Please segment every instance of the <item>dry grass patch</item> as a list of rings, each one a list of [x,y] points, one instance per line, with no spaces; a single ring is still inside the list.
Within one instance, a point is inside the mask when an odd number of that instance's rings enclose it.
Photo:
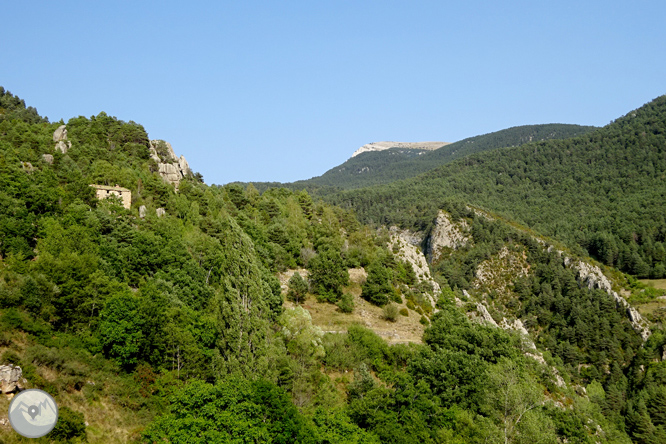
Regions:
[[[361,298],[361,287],[368,275],[363,268],[349,269],[351,284],[345,288],[345,292],[352,294],[354,302],[354,311],[349,314],[342,313],[337,306],[327,303],[319,303],[314,296],[309,295],[301,306],[310,312],[313,324],[321,328],[324,332],[337,333],[345,333],[349,326],[355,324],[360,324],[372,330],[391,344],[412,342],[421,344],[424,327],[420,322],[421,315],[408,309],[408,316],[399,315],[396,322],[391,322],[384,319],[382,308],[369,303]],[[286,283],[293,274],[297,271],[303,276],[303,270],[289,270],[279,275],[280,281]],[[296,304],[286,301],[284,307],[293,308]],[[406,304],[397,304],[398,309],[406,308]],[[282,291],[286,293],[284,286]]]

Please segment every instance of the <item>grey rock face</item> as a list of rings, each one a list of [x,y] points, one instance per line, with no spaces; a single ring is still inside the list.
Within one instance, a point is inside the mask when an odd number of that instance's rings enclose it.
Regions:
[[[160,140],[150,140],[150,156],[158,165],[159,173],[165,181],[175,186],[177,190],[180,181],[192,172],[187,161],[184,156],[177,157],[170,143]]]
[[[57,128],[53,135],[53,141],[56,142],[55,149],[62,152],[64,155],[68,149],[72,146],[71,142],[67,140],[67,132],[66,125],[62,125]]]
[[[183,155],[181,155],[179,159],[179,167],[183,176],[187,176],[187,175],[191,174],[191,170],[187,161]]]
[[[183,177],[179,169],[176,165],[169,163],[161,163],[157,166],[159,166],[159,173],[165,181],[169,182],[168,183],[177,185]]]
[[[0,389],[4,394],[13,393],[18,389],[22,389],[19,382],[22,377],[22,370],[20,367],[11,364],[7,365],[0,365]]]
[[[71,142],[67,141],[61,141],[63,140],[56,142],[55,149],[63,153],[64,154],[66,154],[69,148],[71,148]]]
[[[494,327],[499,328],[498,324],[496,322],[492,317],[483,303],[477,303],[477,310],[483,321],[488,324]]]
[[[426,254],[431,263],[437,261],[441,255],[442,249],[446,248],[457,249],[465,245],[469,242],[469,238],[466,234],[469,225],[464,221],[457,222],[453,222],[449,214],[443,211],[439,211],[433,228],[428,239],[426,247]]]
[[[143,219],[146,215],[146,207],[145,205],[141,205],[139,208],[139,217]]]
[[[417,236],[407,230],[400,230],[393,225],[390,230],[389,248],[397,248],[398,256],[408,262],[411,266],[419,282],[426,282],[432,287],[434,296],[441,294],[441,289],[439,285],[432,277],[425,256],[417,246],[420,243]],[[436,298],[429,293],[425,294],[436,313]]]
[[[64,140],[67,140],[67,132],[66,125],[60,125],[55,131],[53,135],[53,141],[56,142]]]

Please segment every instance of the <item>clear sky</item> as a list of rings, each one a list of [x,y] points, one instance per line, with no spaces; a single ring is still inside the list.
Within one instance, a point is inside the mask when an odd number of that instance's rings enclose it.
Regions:
[[[642,1],[399,1],[327,0],[279,1],[62,1],[7,1],[2,5],[0,84],[53,121],[83,115],[89,117],[104,111],[123,120],[143,124],[151,139],[170,141],[178,155],[184,154],[194,170],[202,173],[207,184],[237,181],[292,181],[316,176],[345,161],[361,145],[375,141],[453,141],[517,125],[541,123],[575,123],[601,126],[666,92],[666,1]]]

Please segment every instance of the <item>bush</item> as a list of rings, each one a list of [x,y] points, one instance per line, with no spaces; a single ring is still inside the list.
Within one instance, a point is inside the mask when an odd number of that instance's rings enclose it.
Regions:
[[[289,289],[287,293],[287,297],[289,300],[298,304],[305,300],[308,288],[308,284],[301,276],[298,272],[295,272],[293,276],[289,279],[288,285]]]
[[[413,301],[409,300],[408,300],[406,304],[407,308],[411,310],[415,310],[416,307]]]
[[[3,353],[1,358],[0,359],[0,365],[5,365],[12,364],[16,366],[21,366],[21,359],[16,352],[15,352],[11,350],[8,350]]]
[[[397,321],[398,311],[398,306],[392,303],[391,304],[387,304],[383,309],[383,318],[391,322],[395,322]]]
[[[403,308],[399,310],[399,313],[403,316],[407,317],[408,315],[408,310],[405,308]]]
[[[60,407],[58,410],[58,422],[52,431],[49,435],[49,438],[63,442],[71,442],[76,438],[80,438],[80,441],[85,442],[86,438],[84,415],[82,413],[74,411],[66,407]]]
[[[354,308],[354,304],[353,297],[352,295],[348,293],[344,293],[341,298],[336,304],[341,312],[346,313],[352,313]]]
[[[422,325],[427,326],[431,323],[430,322],[428,318],[426,316],[422,315],[419,321]]]

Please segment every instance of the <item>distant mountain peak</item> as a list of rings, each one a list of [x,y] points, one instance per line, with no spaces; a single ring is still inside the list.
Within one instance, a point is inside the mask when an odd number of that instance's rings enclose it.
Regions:
[[[352,158],[364,152],[381,151],[393,148],[416,149],[431,151],[442,147],[449,144],[448,142],[403,142],[383,141],[381,142],[375,142],[364,145],[357,150],[352,154]]]

